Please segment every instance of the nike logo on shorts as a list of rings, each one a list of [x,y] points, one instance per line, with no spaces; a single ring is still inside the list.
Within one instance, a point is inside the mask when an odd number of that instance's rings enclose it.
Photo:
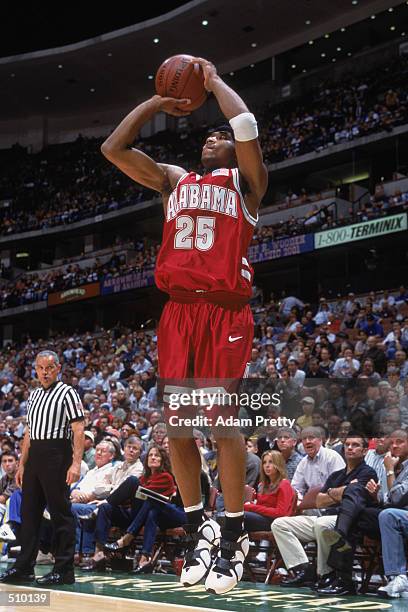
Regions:
[[[234,342],[238,340],[243,338],[243,336],[233,337],[230,335],[228,339],[230,343],[231,342]]]

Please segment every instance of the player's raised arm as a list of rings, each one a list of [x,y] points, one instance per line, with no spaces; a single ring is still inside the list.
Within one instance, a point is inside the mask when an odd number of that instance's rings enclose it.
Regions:
[[[135,181],[147,187],[163,193],[169,193],[182,173],[186,172],[180,167],[164,164],[159,164],[143,152],[131,147],[142,127],[146,123],[158,112],[165,112],[174,116],[184,116],[190,113],[183,110],[183,106],[189,103],[189,100],[177,100],[156,95],[139,105],[127,115],[101,146],[101,150],[104,156],[126,174]]]
[[[255,118],[249,111],[245,103],[239,95],[225,83],[217,73],[215,66],[210,62],[202,58],[193,58],[193,61],[199,63],[203,69],[206,89],[213,92],[223,113],[230,123],[235,135],[235,147],[239,170],[247,183],[252,196],[251,203],[257,207],[266,191],[268,180],[268,174],[265,166],[258,138],[257,124]]]

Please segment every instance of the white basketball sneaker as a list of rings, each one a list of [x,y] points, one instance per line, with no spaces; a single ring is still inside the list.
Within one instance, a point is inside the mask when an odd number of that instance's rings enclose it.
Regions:
[[[249,541],[248,534],[244,533],[237,541],[232,541],[222,538],[217,556],[208,573],[205,583],[205,589],[214,594],[224,594],[233,589],[242,578],[244,566],[244,562],[249,550]],[[232,559],[227,558],[233,553]]]
[[[406,575],[402,574],[393,577],[386,586],[380,587],[377,591],[378,596],[388,598],[397,598],[402,597],[406,598],[406,595],[402,595],[408,591],[408,580]]]
[[[0,531],[0,540],[4,542],[8,542],[8,543],[16,541],[16,537],[9,524],[5,523],[1,526]]]
[[[217,522],[211,519],[206,519],[201,525],[195,533],[187,533],[188,550],[185,557],[180,580],[183,585],[187,587],[196,585],[205,577],[208,572],[211,565],[212,559],[211,555],[213,548],[219,545],[221,534],[220,527]]]

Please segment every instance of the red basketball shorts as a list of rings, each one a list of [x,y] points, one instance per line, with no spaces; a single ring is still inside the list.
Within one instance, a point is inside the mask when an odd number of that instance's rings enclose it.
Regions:
[[[246,366],[250,359],[253,337],[253,317],[249,304],[232,308],[206,302],[182,303],[171,300],[165,305],[158,328],[158,354],[160,379],[168,389],[189,388],[210,389],[214,392],[217,386],[230,393],[236,392],[239,382],[245,375]],[[229,412],[225,406],[212,405],[211,409],[207,406],[201,411],[212,417],[218,414],[237,414],[238,407],[235,405]],[[172,413],[166,402],[166,389],[164,392],[166,417]],[[185,413],[193,414],[191,410]]]

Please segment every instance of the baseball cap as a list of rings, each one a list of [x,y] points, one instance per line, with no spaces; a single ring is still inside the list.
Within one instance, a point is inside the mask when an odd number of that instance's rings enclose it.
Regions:
[[[315,403],[315,402],[314,398],[310,397],[311,396],[307,396],[301,399],[302,403],[308,403],[314,405]]]
[[[90,431],[86,431],[85,430],[84,435],[90,439],[91,439],[92,442],[95,442],[95,438],[93,433]]]

